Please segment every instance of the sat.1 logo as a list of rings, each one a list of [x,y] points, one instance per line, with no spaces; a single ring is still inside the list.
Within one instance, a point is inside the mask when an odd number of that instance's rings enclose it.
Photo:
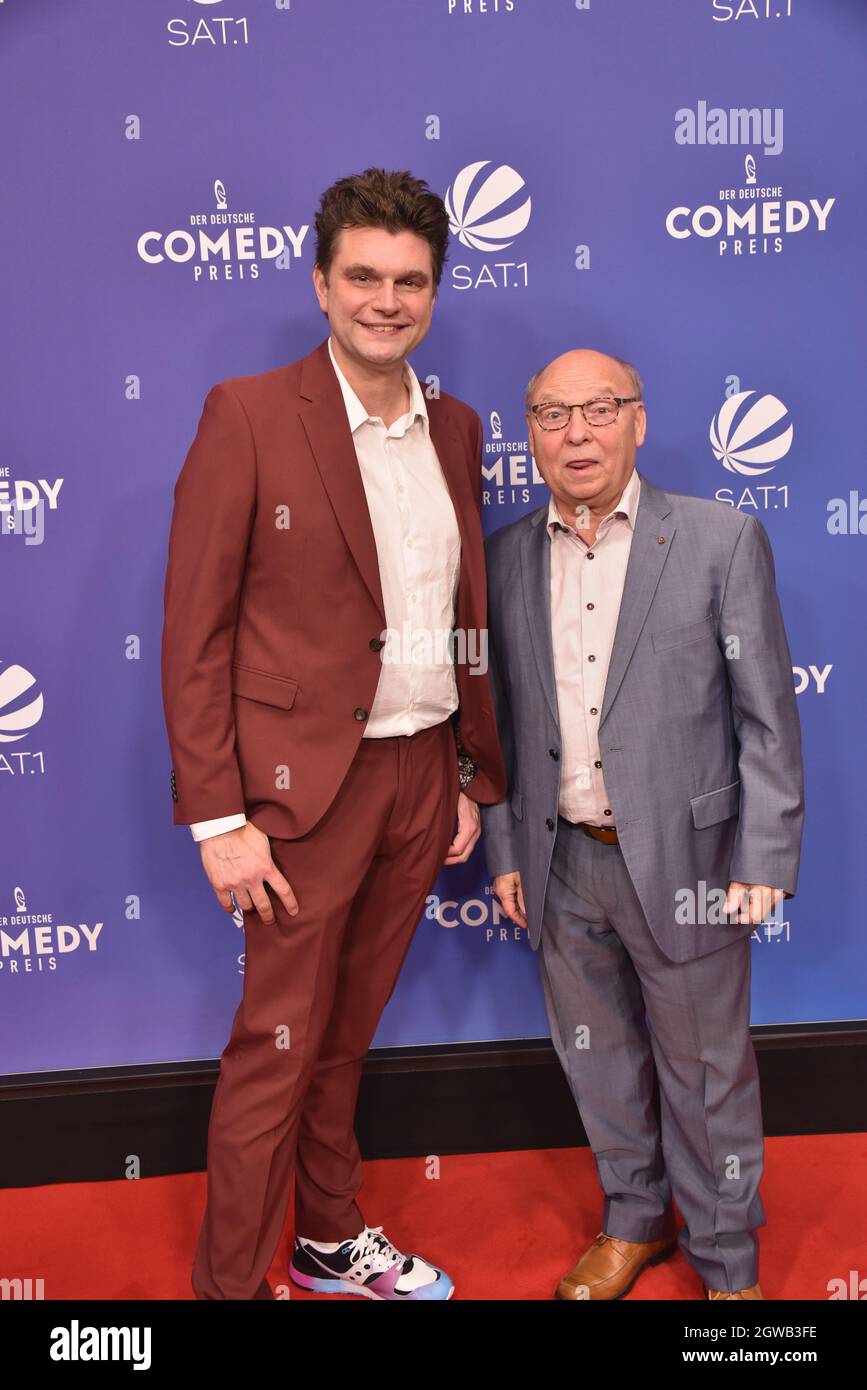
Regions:
[[[714,456],[728,472],[750,479],[750,483],[739,490],[725,487],[716,490],[714,498],[740,509],[763,511],[786,509],[789,504],[789,485],[754,481],[772,471],[790,450],[795,432],[786,405],[773,394],[760,394],[754,390],[742,390],[736,376],[727,380],[727,397],[710,422],[709,437]]]
[[[462,245],[474,251],[496,254],[506,250],[528,226],[532,208],[531,196],[527,196],[524,181],[520,174],[508,165],[501,165],[484,174],[492,162],[483,160],[464,167],[447,190],[444,199],[449,218],[450,229]],[[451,268],[452,287],[461,290],[480,288],[526,288],[528,283],[528,262],[508,260],[492,260],[488,258],[478,267],[457,264]]]
[[[239,18],[223,13],[212,13],[214,5],[222,4],[224,0],[192,0],[193,5],[206,7],[207,14],[191,12],[196,18],[172,18],[167,23],[170,46],[182,47],[206,44],[212,48],[223,47],[247,46],[249,42],[248,23],[246,15]],[[282,5],[278,3],[277,8],[288,8],[288,0]]]

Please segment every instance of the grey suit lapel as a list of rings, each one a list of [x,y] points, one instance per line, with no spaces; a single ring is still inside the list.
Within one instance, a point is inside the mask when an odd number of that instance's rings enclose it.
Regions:
[[[676,528],[673,523],[661,524],[672,510],[666,495],[639,472],[641,486],[634,531],[603,701],[600,728],[608,714],[618,691],[654,595]],[[550,597],[550,540],[547,530],[548,503],[532,514],[522,539],[521,552],[522,589],[531,644],[540,680],[553,718],[559,730],[559,720],[552,643]]]
[[[605,689],[599,727],[604,723],[618,692],[646,617],[667,558],[676,527],[671,519],[663,525],[663,518],[670,517],[672,508],[665,494],[654,486],[639,472],[641,484],[634,531]]]
[[[524,601],[531,642],[541,682],[554,720],[559,731],[559,718],[556,694],[551,626],[550,591],[550,543],[546,523],[548,502],[530,518],[530,523],[522,536],[521,557],[521,570]]]

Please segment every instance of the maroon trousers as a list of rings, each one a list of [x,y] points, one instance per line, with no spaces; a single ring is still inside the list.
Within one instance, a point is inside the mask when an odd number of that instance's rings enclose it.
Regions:
[[[356,1237],[366,1224],[356,1201],[363,1171],[353,1123],[361,1068],[453,834],[459,784],[453,727],[450,720],[413,735],[363,740],[331,807],[311,831],[293,840],[271,839],[272,858],[295,892],[300,911],[291,918],[272,890],[267,890],[276,915],[275,925],[265,926],[255,909],[244,913],[246,951],[243,996],[224,1052],[210,1119],[208,1146],[208,1200],[191,1277],[198,1299],[273,1299],[266,1275],[283,1234],[294,1167],[296,1234],[324,1242]]]

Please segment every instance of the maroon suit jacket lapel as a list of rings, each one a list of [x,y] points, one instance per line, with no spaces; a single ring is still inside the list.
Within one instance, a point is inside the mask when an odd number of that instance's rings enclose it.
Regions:
[[[470,596],[476,591],[477,565],[482,556],[481,544],[478,535],[480,524],[466,463],[466,446],[461,440],[446,406],[438,399],[427,402],[431,437],[444,473],[455,510],[461,541],[461,557],[455,617],[455,626],[465,631],[476,624]]]
[[[300,416],[319,472],[338,521],[364,581],[379,610],[384,628],[386,623],[375,541],[365,493],[340,386],[330,360],[326,340],[302,361],[300,391],[301,399]]]
[[[384,628],[386,623],[375,540],[363,484],[340,387],[324,340],[302,363],[300,390],[301,401],[300,416],[319,472],[338,521],[364,581],[379,610]],[[439,399],[427,402],[431,437],[445,477],[455,511],[462,543],[462,558],[456,619],[457,627],[468,626],[462,620],[471,584],[467,578],[474,552],[471,529],[475,508],[461,442],[446,406]]]

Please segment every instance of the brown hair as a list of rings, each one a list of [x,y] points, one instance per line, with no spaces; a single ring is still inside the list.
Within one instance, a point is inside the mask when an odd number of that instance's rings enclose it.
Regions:
[[[381,227],[391,232],[410,231],[427,241],[431,251],[434,287],[438,288],[446,258],[449,229],[448,216],[442,199],[422,180],[415,178],[407,171],[387,171],[372,166],[362,173],[341,178],[324,192],[315,219],[316,243],[316,263],[327,277],[333,257],[336,239],[341,229],[353,227]]]

